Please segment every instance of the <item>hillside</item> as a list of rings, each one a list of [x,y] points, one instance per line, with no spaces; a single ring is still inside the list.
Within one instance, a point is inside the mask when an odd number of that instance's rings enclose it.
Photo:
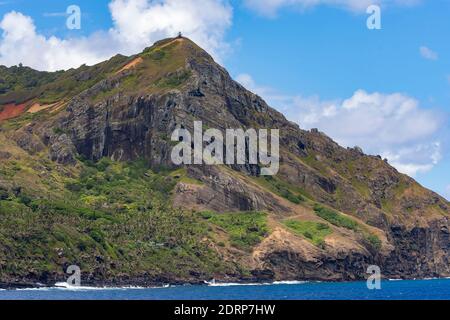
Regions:
[[[64,272],[70,264],[81,266],[83,284],[100,285],[150,285],[166,283],[200,283],[214,278],[221,281],[324,280],[339,281],[365,278],[367,265],[380,265],[384,278],[450,277],[449,202],[421,186],[411,178],[398,172],[380,157],[363,154],[359,148],[343,148],[318,130],[305,131],[266,104],[263,100],[240,85],[202,49],[185,37],[160,41],[133,57],[118,56],[97,65],[53,73],[40,72],[24,67],[0,68],[0,288],[55,283],[66,279]],[[204,165],[174,166],[170,158],[173,142],[169,139],[176,128],[185,128],[192,132],[195,120],[201,120],[205,128],[278,128],[280,132],[281,171],[275,176],[261,176],[259,165],[208,166]]]

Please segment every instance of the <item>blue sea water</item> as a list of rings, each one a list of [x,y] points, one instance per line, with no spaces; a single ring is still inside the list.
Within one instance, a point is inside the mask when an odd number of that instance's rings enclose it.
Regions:
[[[313,282],[295,283],[285,283],[261,285],[233,285],[193,286],[180,286],[161,288],[109,288],[105,289],[93,288],[52,288],[9,290],[0,290],[0,299],[7,300],[37,299],[44,300],[172,300],[262,300],[365,300],[450,300],[450,279],[434,279],[436,280],[382,281],[381,290],[369,290],[364,282],[330,283]]]

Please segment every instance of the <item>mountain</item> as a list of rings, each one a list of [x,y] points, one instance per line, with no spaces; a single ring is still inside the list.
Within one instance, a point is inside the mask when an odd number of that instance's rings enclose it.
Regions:
[[[224,281],[319,280],[338,281],[365,279],[368,265],[379,265],[385,278],[450,277],[450,204],[437,194],[422,187],[411,178],[400,173],[379,156],[365,155],[360,148],[343,148],[317,129],[305,131],[266,104],[262,99],[239,84],[203,50],[187,38],[163,39],[133,57],[118,56],[96,65],[52,73],[40,72],[22,66],[0,69],[0,287],[32,286],[65,281],[68,266],[77,265],[81,267],[83,285],[150,285],[166,283],[199,283],[213,279]],[[262,176],[260,165],[197,165],[175,166],[171,160],[172,132],[179,127],[193,132],[194,121],[202,121],[204,128],[216,128],[223,131],[229,128],[271,128],[280,130],[280,170],[276,176]]]

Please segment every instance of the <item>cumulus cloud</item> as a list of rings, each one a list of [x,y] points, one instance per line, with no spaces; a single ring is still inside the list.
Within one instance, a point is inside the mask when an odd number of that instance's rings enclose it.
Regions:
[[[235,79],[238,82],[242,85],[247,89],[263,97],[270,97],[270,98],[273,102],[274,100],[279,101],[289,98],[278,94],[277,91],[270,87],[266,86],[261,86],[257,85],[251,75],[244,73],[236,76]]]
[[[438,60],[438,54],[429,48],[425,46],[421,46],[419,49],[419,51],[422,57],[429,60]]]
[[[224,38],[226,30],[231,26],[233,14],[232,8],[226,0],[112,0],[109,5],[113,26],[110,30],[96,32],[86,37],[63,39],[52,36],[46,37],[38,33],[32,18],[21,13],[13,11],[5,14],[0,23],[2,34],[0,41],[0,63],[8,66],[20,63],[41,70],[47,70],[51,71],[79,66],[84,63],[93,64],[106,59],[117,53],[128,54],[137,53],[157,40],[167,37],[173,37],[180,31],[206,49],[217,59],[229,48]]]
[[[342,8],[348,10],[361,13],[366,12],[366,9],[371,5],[378,5],[382,6],[397,5],[407,6],[414,5],[420,2],[420,0],[245,0],[246,6],[252,9],[263,15],[270,16],[274,16],[281,8],[291,8],[303,10],[321,5],[325,5]]]
[[[114,0],[109,5],[115,27],[109,32],[122,43],[126,43],[133,50],[142,49],[142,43],[148,45],[148,43],[162,38],[176,35],[180,31],[212,53],[218,55],[228,48],[224,40],[225,31],[232,25],[232,8],[226,1],[216,0],[170,0],[160,1],[138,0]]]
[[[421,144],[420,143],[415,145],[402,147],[394,152],[389,150],[381,153],[382,157],[389,159],[390,163],[400,171],[413,177],[419,173],[425,173],[429,171],[442,160],[442,150],[441,143],[437,141],[434,142]]]
[[[400,93],[387,94],[379,93],[369,93],[363,90],[357,90],[350,98],[325,101],[316,96],[308,97],[283,95],[270,88],[258,86],[249,75],[240,75],[236,79],[251,90],[267,99],[272,106],[276,107],[291,120],[297,122],[301,127],[306,129],[317,128],[329,135],[342,145],[348,147],[359,146],[363,148],[365,152],[372,154],[378,154],[388,159],[398,170],[411,176],[431,170],[442,158],[442,142],[439,137],[444,124],[443,116],[435,111],[422,107],[416,99]]]
[[[0,27],[3,31],[2,37],[0,41],[0,64],[9,66],[21,63],[42,70],[55,70],[79,66],[84,63],[92,64],[107,56],[107,53],[102,48],[100,44],[105,43],[104,37],[99,34],[95,34],[88,38],[83,38],[64,40],[53,36],[48,38],[38,34],[32,19],[18,12],[12,11],[4,16],[3,20],[0,23]],[[92,44],[95,43],[99,48],[95,51]]]

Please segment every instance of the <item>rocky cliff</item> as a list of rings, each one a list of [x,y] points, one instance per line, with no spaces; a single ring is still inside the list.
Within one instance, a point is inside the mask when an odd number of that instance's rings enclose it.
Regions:
[[[381,267],[383,276],[391,278],[439,277],[450,276],[449,203],[438,195],[422,187],[409,177],[399,173],[380,157],[365,155],[359,148],[345,149],[318,130],[305,131],[266,104],[263,100],[240,85],[202,49],[186,38],[164,39],[134,57],[117,56],[102,64],[51,74],[31,73],[39,80],[32,84],[20,82],[19,74],[31,70],[1,69],[0,74],[17,80],[14,87],[0,96],[1,154],[0,189],[3,195],[0,208],[0,281],[7,283],[51,282],[64,279],[64,268],[71,264],[84,265],[90,283],[122,283],[200,282],[209,279],[250,281],[269,280],[348,280],[365,278],[367,266],[375,264]],[[205,165],[175,166],[170,159],[173,143],[170,138],[176,128],[185,128],[192,132],[194,121],[202,121],[205,128],[229,129],[267,128],[280,130],[280,172],[273,177],[261,176],[259,165],[209,166]],[[170,262],[171,270],[163,267],[154,260],[180,259],[188,255],[191,262]],[[54,204],[67,201],[84,208],[85,214],[65,206],[58,211]],[[40,250],[18,249],[17,242],[39,243]],[[115,230],[114,223],[129,224],[129,229]],[[37,230],[26,223],[37,220],[42,229]],[[168,223],[173,225],[175,233],[167,231]],[[19,224],[21,233],[15,234],[15,224]],[[69,221],[78,222],[78,226],[68,226]],[[46,258],[46,250],[50,250],[52,258]],[[79,238],[84,238],[84,245],[77,244]],[[21,259],[27,260],[27,264],[15,263]],[[11,218],[19,211],[20,219]]]

